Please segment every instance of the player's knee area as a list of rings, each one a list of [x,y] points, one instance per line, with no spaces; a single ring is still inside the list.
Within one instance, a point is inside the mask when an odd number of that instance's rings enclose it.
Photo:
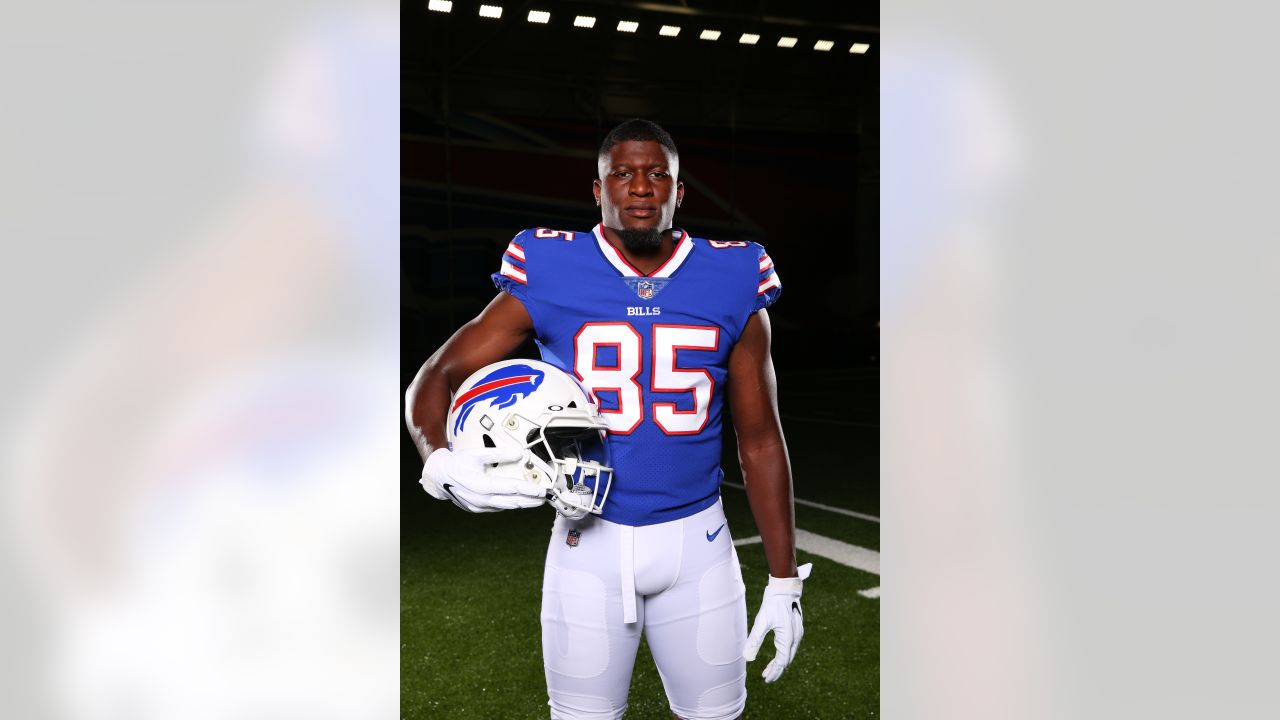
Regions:
[[[620,707],[616,707],[608,699],[594,696],[558,692],[553,694],[549,702],[551,720],[621,720],[625,713],[627,706],[624,702]]]
[[[740,717],[744,710],[747,698],[744,674],[733,681],[708,689],[699,696],[696,707],[691,708],[672,705],[672,712],[682,720],[735,720]]]

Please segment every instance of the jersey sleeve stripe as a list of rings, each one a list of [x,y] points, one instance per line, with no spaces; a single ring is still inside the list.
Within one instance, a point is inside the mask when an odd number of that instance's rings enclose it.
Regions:
[[[781,287],[781,283],[778,274],[775,272],[759,283],[757,295],[761,295],[771,289]]]
[[[504,258],[501,269],[501,275],[508,277],[522,284],[528,285],[527,276],[525,272],[508,261]]]
[[[508,246],[506,250],[506,254],[522,262],[526,261],[526,257],[523,248],[519,245],[512,241]]]
[[[767,255],[762,256],[759,263],[759,269],[761,273],[763,273],[768,270],[774,267],[774,265],[770,257],[766,254]]]

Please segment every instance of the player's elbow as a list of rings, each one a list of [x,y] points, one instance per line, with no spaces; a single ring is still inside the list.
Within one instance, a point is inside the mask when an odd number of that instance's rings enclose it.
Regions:
[[[416,377],[406,390],[404,397],[405,418],[407,423],[412,424],[414,412],[420,392],[418,381]]]
[[[424,399],[428,392],[431,385],[447,379],[441,366],[442,352],[436,352],[422,366],[406,390],[404,398],[405,406],[405,420],[409,427],[421,426],[423,419],[422,415],[425,406]]]
[[[404,419],[406,426],[412,430],[417,424],[418,399],[420,395],[420,375],[411,382],[404,395]]]
[[[774,467],[788,462],[787,452],[785,442],[780,433],[767,433],[760,437],[746,438],[739,436],[738,452],[740,463],[744,470],[753,467]]]

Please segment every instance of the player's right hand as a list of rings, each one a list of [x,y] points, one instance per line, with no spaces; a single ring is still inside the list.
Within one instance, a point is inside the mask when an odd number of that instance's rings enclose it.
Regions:
[[[446,448],[439,448],[431,453],[425,463],[420,483],[429,494],[438,499],[449,499],[464,510],[471,512],[490,512],[509,509],[537,507],[545,502],[545,492],[539,485],[525,481],[494,477],[483,472],[486,464],[517,461],[523,456],[524,450],[520,448],[493,449],[480,453],[450,450]]]

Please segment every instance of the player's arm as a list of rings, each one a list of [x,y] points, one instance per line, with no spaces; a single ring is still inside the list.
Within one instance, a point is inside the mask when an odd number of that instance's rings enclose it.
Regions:
[[[767,684],[776,681],[794,658],[804,633],[800,600],[802,584],[811,566],[796,567],[794,509],[790,466],[777,408],[775,375],[770,352],[771,333],[767,311],[761,310],[752,315],[730,355],[729,368],[729,393],[732,416],[738,440],[740,463],[751,509],[763,542],[770,578],[743,652],[745,659],[754,660],[767,634],[774,632],[775,656],[762,673]]]
[[[440,499],[449,498],[464,509],[477,512],[535,506],[542,503],[544,493],[532,483],[510,481],[500,482],[483,475],[483,463],[505,460],[504,451],[496,451],[490,456],[463,456],[448,449],[445,428],[451,394],[467,377],[486,365],[504,359],[520,346],[533,332],[533,323],[523,303],[501,292],[477,317],[463,326],[425,362],[406,391],[406,426],[424,462],[422,485],[429,493]]]
[[[793,577],[797,574],[794,541],[794,514],[790,466],[777,408],[775,375],[770,351],[771,333],[767,311],[761,310],[751,316],[730,355],[728,391],[732,416],[738,443],[739,458],[750,506],[762,539],[771,576],[780,578]]]
[[[478,316],[463,326],[423,364],[406,392],[406,423],[410,434],[424,461],[435,449],[446,447],[445,426],[449,402],[453,391],[470,375],[484,366],[504,359],[517,349],[533,332],[533,323],[523,303],[505,293],[499,293]]]

